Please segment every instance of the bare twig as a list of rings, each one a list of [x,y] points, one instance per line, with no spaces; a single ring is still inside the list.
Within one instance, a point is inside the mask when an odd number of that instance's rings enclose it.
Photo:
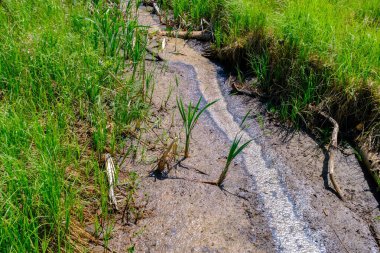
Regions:
[[[339,126],[335,119],[334,119],[325,113],[321,111],[319,113],[323,116],[327,118],[333,125],[333,130],[331,138],[331,142],[329,148],[329,154],[328,169],[329,177],[339,197],[344,201],[344,198],[340,188],[336,180],[335,179],[334,172],[335,166],[334,162],[337,150],[337,139],[339,130]]]
[[[338,234],[335,230],[335,229],[331,227],[331,228],[338,239],[343,247],[345,249],[346,253],[350,253],[346,247],[343,243]]]

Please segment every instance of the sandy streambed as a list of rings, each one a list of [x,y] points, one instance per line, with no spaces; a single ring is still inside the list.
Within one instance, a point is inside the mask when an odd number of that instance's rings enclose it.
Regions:
[[[336,162],[338,179],[348,200],[343,204],[327,186],[326,167],[326,153],[314,140],[304,133],[289,132],[267,118],[260,102],[248,97],[230,95],[230,89],[225,83],[226,77],[222,68],[202,56],[200,52],[179,39],[166,38],[166,47],[162,55],[166,63],[147,63],[149,68],[155,69],[155,92],[153,98],[153,112],[150,128],[142,138],[147,142],[184,132],[175,101],[176,96],[181,96],[186,102],[197,101],[200,96],[207,102],[219,99],[200,119],[194,131],[191,147],[191,156],[170,172],[167,179],[157,180],[148,176],[153,165],[148,162],[135,164],[127,162],[121,174],[134,170],[141,175],[141,192],[149,196],[147,209],[151,211],[134,226],[126,226],[118,223],[109,247],[118,252],[123,252],[133,244],[136,252],[380,252],[375,237],[378,224],[375,218],[380,215],[377,202],[354,155],[340,153]],[[198,181],[216,180],[225,162],[225,158],[231,141],[238,132],[242,133],[244,140],[255,139],[236,161],[232,167],[225,184],[225,191]],[[140,11],[140,23],[158,29],[160,24],[143,7]],[[250,109],[252,115],[247,122],[249,127],[241,132],[240,121]],[[159,155],[163,151],[159,149],[146,150],[146,160]],[[152,38],[158,41],[163,38]]]

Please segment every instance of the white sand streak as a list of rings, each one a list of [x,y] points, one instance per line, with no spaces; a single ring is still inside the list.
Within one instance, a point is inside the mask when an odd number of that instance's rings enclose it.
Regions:
[[[243,154],[246,165],[249,172],[255,179],[256,187],[263,202],[270,227],[271,227],[278,251],[283,252],[294,252],[301,253],[324,252],[325,250],[318,247],[317,245],[307,233],[307,225],[298,217],[294,211],[294,207],[286,194],[286,190],[280,181],[280,175],[274,166],[268,167],[264,159],[261,154],[261,146],[253,141]],[[189,47],[185,46],[182,51],[186,52],[186,56],[174,56],[170,54],[165,55],[172,61],[179,61],[186,64],[192,65],[195,69],[202,94],[208,102],[219,99],[218,103],[208,109],[213,119],[219,128],[232,140],[241,129],[238,123],[234,121],[233,116],[227,111],[227,105],[219,88],[215,66],[206,59]],[[251,138],[247,133],[243,132],[243,140],[246,141]]]

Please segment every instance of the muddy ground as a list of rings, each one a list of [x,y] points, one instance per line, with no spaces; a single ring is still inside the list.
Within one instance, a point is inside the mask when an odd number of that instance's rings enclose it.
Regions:
[[[347,199],[342,203],[330,187],[327,177],[327,150],[306,133],[286,128],[265,111],[265,105],[257,99],[231,94],[231,89],[226,82],[227,76],[222,67],[203,57],[195,43],[188,43],[179,39],[165,38],[166,48],[159,54],[167,61],[163,62],[147,61],[147,67],[155,73],[155,88],[152,103],[152,114],[148,123],[142,126],[142,148],[135,159],[127,159],[120,170],[120,181],[133,170],[140,175],[139,196],[149,196],[143,217],[135,224],[121,222],[120,213],[108,248],[116,252],[125,252],[133,245],[136,252],[379,252],[377,241],[377,228],[379,224],[376,217],[380,216],[378,202],[352,150],[345,148],[336,159],[336,176]],[[209,102],[216,97],[221,100],[202,116],[194,130],[191,143],[191,157],[174,166],[166,177],[156,178],[151,176],[155,158],[159,157],[171,139],[180,134],[181,145],[179,149],[181,158],[184,140],[182,124],[176,104],[176,96],[182,97],[185,103],[196,102],[200,96]],[[224,185],[224,190],[200,181],[216,181],[223,167],[232,136],[238,132],[236,127],[250,109],[251,111],[243,136],[255,139],[248,151],[237,158],[231,168]],[[152,29],[162,29],[157,19],[145,8],[140,8],[140,24],[152,25]],[[161,45],[163,38],[153,37],[151,45]]]

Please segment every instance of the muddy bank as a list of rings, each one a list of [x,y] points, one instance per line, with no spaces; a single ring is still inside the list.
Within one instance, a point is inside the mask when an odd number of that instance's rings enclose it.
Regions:
[[[225,83],[226,78],[222,68],[212,63],[182,40],[166,38],[166,47],[161,56],[168,61],[150,68],[156,68],[156,83],[153,104],[153,114],[143,137],[147,142],[157,142],[171,138],[180,133],[182,124],[175,103],[176,95],[183,97],[186,103],[197,100],[201,96],[208,101],[220,99],[200,120],[194,132],[191,148],[191,157],[172,170],[164,180],[158,180],[148,176],[152,167],[151,158],[159,156],[163,148],[154,148],[145,152],[145,163],[127,161],[121,172],[121,176],[128,171],[137,171],[141,176],[141,194],[149,195],[148,214],[135,225],[118,224],[110,245],[116,252],[122,252],[131,245],[135,245],[136,252],[379,252],[371,226],[377,227],[376,217],[380,215],[377,202],[354,155],[341,153],[336,161],[337,177],[348,199],[345,203],[341,202],[328,186],[326,174],[326,152],[309,136],[303,133],[288,132],[265,115],[265,109],[259,101],[243,96],[231,96],[230,89]],[[225,191],[198,182],[204,180],[215,180],[223,167],[231,140],[237,132],[241,131],[240,122],[249,109],[251,113],[248,122],[249,126],[243,133],[245,139],[253,138],[254,142],[234,164],[225,184]],[[139,22],[159,29],[158,21],[142,8]],[[162,38],[155,37],[154,44],[160,45]],[[174,83],[177,76],[179,87]]]
[[[268,252],[274,251],[274,243],[271,237],[271,232],[266,223],[261,205],[256,193],[251,190],[249,176],[245,170],[241,159],[236,161],[232,168],[225,186],[226,191],[222,191],[217,187],[202,183],[199,181],[213,181],[217,179],[225,163],[226,149],[229,145],[229,141],[223,133],[218,129],[208,113],[201,117],[194,133],[191,145],[191,157],[172,169],[167,178],[161,179],[150,177],[149,174],[152,169],[152,164],[134,164],[129,160],[121,173],[133,170],[141,176],[141,193],[149,195],[149,202],[147,206],[148,214],[134,226],[118,226],[110,244],[115,251],[120,252],[130,245],[135,245],[136,252]],[[157,141],[157,136],[164,139],[182,132],[182,124],[175,103],[176,95],[184,98],[186,103],[197,100],[199,96],[197,80],[181,64],[169,63],[166,70],[162,73],[157,81],[153,104],[155,109],[151,118],[153,131],[148,131],[142,140],[152,142]],[[175,87],[174,75],[179,79],[179,87],[163,107],[171,87]],[[146,157],[158,157],[163,149],[158,148],[146,153]],[[126,240],[131,234],[135,234],[130,240]]]

